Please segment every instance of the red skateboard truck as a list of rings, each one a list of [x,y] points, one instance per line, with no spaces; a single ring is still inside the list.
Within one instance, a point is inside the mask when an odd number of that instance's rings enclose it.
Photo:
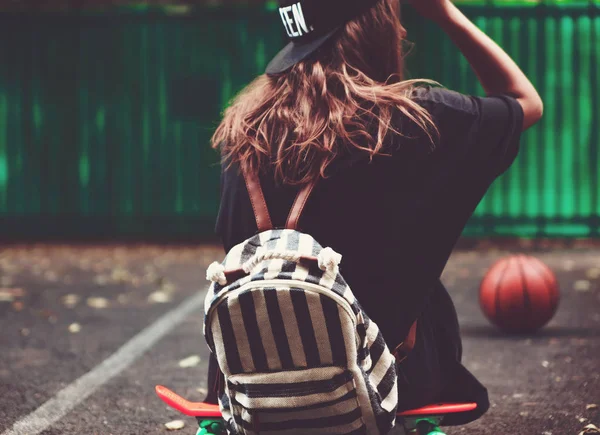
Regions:
[[[398,424],[402,424],[407,434],[422,435],[445,435],[438,426],[444,415],[473,411],[477,407],[476,403],[444,403],[429,405],[421,408],[398,412]],[[167,388],[159,385],[155,387],[157,395],[168,405],[186,415],[196,417],[200,423],[200,428],[197,435],[223,435],[225,431],[218,405],[199,402],[190,402]]]

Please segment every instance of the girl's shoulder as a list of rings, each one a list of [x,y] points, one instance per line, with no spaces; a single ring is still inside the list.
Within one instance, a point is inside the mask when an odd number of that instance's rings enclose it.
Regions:
[[[431,112],[439,112],[440,109],[445,109],[446,113],[454,113],[457,115],[476,115],[478,112],[476,97],[464,94],[441,87],[425,86],[414,87],[410,96],[411,99]]]
[[[494,118],[518,117],[522,116],[522,109],[520,105],[514,97],[508,94],[502,94],[483,96],[468,95],[441,87],[435,87],[429,85],[415,87],[411,92],[410,97],[413,101],[424,107],[434,116],[442,114],[451,117],[467,118],[472,120],[483,117],[488,118]]]
[[[518,152],[523,122],[523,111],[519,103],[512,95],[504,94],[481,96],[467,95],[440,87],[422,86],[413,89],[411,99],[423,107],[429,112],[436,127],[439,140],[435,143],[437,154],[453,161],[460,160],[462,166],[471,163],[477,169],[488,168],[488,174],[496,176],[504,172],[513,162]]]

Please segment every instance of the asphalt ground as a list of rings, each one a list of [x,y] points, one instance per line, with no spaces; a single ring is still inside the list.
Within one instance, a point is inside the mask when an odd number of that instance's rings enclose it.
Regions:
[[[187,315],[181,313],[202,298],[206,290],[205,269],[210,262],[221,259],[224,253],[218,246],[83,245],[11,245],[0,249],[0,434],[166,434],[165,423],[181,418],[186,425],[175,433],[195,435],[196,421],[167,407],[154,395],[154,386],[160,383],[193,400],[201,400],[205,395],[208,351],[202,336],[202,305]],[[586,425],[600,425],[600,395],[600,244],[586,241],[556,242],[514,242],[494,243],[481,241],[454,252],[442,278],[457,305],[464,344],[464,364],[489,388],[491,409],[482,419],[468,425],[446,429],[448,435],[534,434],[543,435],[578,435]],[[478,288],[484,273],[495,260],[511,253],[528,253],[538,257],[553,269],[559,280],[562,299],[554,319],[535,335],[508,336],[490,325],[478,306]],[[38,432],[23,428],[24,421],[37,427]],[[137,346],[135,352],[121,346]],[[86,384],[95,386],[86,392]]]

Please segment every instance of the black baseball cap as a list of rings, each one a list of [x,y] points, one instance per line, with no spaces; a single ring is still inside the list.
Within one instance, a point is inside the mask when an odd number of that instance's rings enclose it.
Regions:
[[[290,42],[271,60],[266,69],[266,73],[271,75],[284,72],[319,48],[328,40],[348,21],[356,17],[373,6],[379,0],[279,0],[279,6],[278,11],[288,38]]]

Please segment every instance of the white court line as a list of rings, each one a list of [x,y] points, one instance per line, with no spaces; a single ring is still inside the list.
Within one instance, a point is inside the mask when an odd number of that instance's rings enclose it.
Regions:
[[[170,311],[136,335],[109,357],[89,372],[85,374],[60,391],[54,396],[33,412],[17,421],[12,428],[2,433],[2,435],[37,435],[63,417],[77,405],[83,401],[101,386],[124,370],[147,350],[179,324],[191,313],[203,307],[206,292],[197,292],[199,293],[186,299],[176,308]]]

